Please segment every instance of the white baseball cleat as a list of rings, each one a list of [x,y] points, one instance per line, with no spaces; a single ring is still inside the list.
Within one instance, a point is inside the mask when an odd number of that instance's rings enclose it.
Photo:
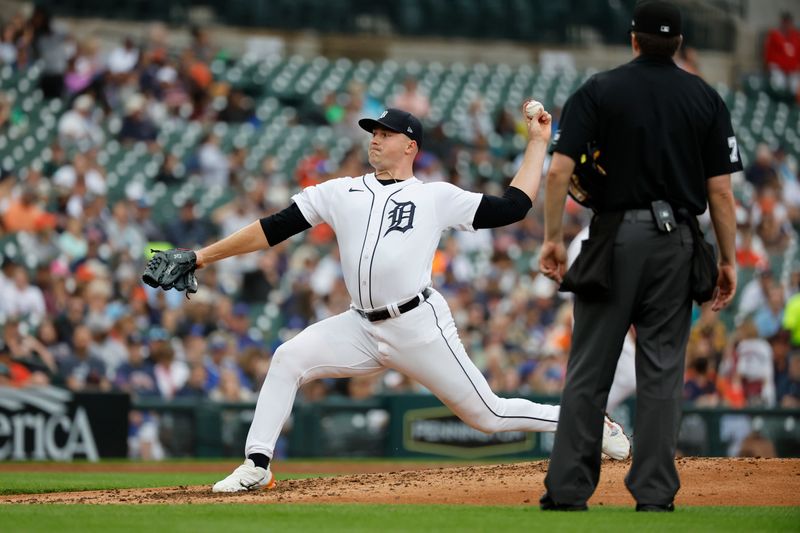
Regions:
[[[629,457],[631,446],[630,441],[619,424],[610,419],[608,416],[605,416],[604,421],[602,444],[602,453],[615,460],[624,460]]]
[[[239,492],[263,489],[274,489],[277,484],[269,467],[265,468],[257,467],[251,459],[246,459],[243,464],[237,467],[229,476],[213,485],[212,492]]]

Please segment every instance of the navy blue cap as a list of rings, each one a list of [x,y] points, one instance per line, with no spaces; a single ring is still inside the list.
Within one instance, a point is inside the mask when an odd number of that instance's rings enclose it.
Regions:
[[[634,8],[630,31],[632,32],[658,35],[669,37],[680,35],[681,31],[682,19],[679,9],[672,3],[660,0],[648,0],[637,4]]]
[[[418,147],[421,147],[423,135],[423,130],[422,125],[418,118],[406,111],[394,108],[388,108],[376,119],[364,118],[359,120],[358,124],[363,129],[372,133],[375,127],[380,126],[392,131],[404,134],[417,143]]]

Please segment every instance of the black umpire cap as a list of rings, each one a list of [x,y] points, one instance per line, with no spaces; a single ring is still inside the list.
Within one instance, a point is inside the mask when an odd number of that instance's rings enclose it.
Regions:
[[[364,118],[359,120],[358,125],[368,132],[372,133],[375,127],[380,126],[392,131],[405,134],[408,137],[416,142],[418,147],[421,147],[423,132],[422,125],[418,118],[408,112],[394,108],[388,108],[376,119]]]
[[[666,37],[676,36],[681,34],[681,27],[682,21],[679,9],[671,3],[659,0],[649,0],[637,4],[634,8],[630,31],[633,32],[660,35]]]

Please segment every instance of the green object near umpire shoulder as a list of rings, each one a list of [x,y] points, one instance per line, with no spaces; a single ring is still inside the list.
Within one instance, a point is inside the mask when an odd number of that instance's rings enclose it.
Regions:
[[[188,294],[197,292],[198,284],[195,276],[196,264],[196,253],[187,249],[171,249],[163,251],[151,250],[155,253],[148,263],[142,276],[142,281],[152,287],[167,290],[174,288],[179,291],[184,291]]]
[[[570,179],[568,190],[569,195],[577,202],[585,207],[595,209],[597,206],[597,199],[600,190],[604,185],[604,179],[607,175],[606,171],[601,165],[599,161],[601,152],[595,143],[592,142],[587,144],[586,150],[581,154]]]

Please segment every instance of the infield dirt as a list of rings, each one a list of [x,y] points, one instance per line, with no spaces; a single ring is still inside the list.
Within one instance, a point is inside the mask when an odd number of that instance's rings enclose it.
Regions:
[[[276,475],[322,472],[336,475],[332,477],[280,480],[275,490],[226,495],[211,493],[210,486],[185,486],[138,489],[123,489],[0,496],[0,503],[119,504],[276,503],[463,504],[486,505],[536,505],[542,492],[547,461],[495,465],[434,467],[430,464],[347,463],[329,462],[275,464]],[[676,498],[676,505],[733,506],[800,506],[800,459],[775,459],[681,458],[676,461],[683,485]],[[220,479],[228,474],[235,464],[167,464],[71,465],[0,464],[0,471],[30,471],[48,469],[61,472],[76,471],[163,471],[219,472]],[[630,466],[628,462],[604,461],[600,483],[589,505],[633,505],[634,501],[624,486],[624,477]]]

